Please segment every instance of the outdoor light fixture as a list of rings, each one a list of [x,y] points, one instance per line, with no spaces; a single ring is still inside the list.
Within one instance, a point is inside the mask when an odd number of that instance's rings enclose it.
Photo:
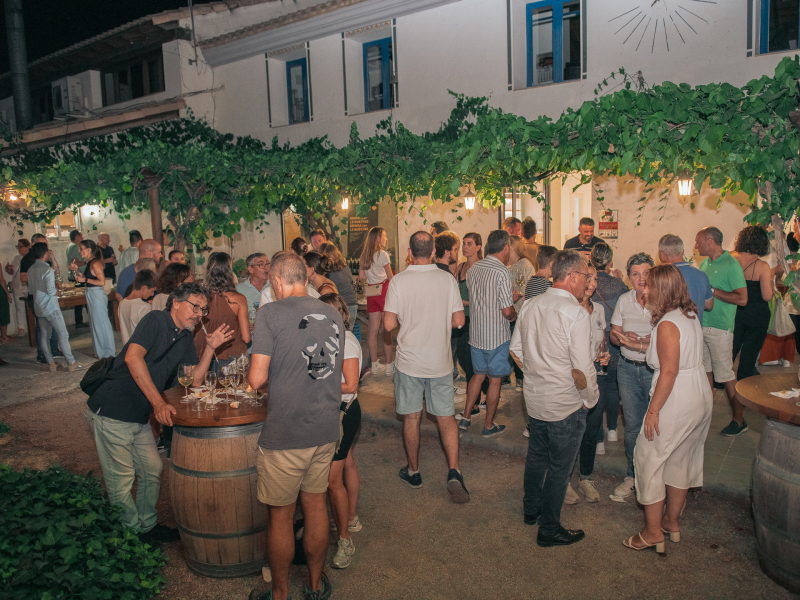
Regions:
[[[469,214],[474,210],[476,197],[474,192],[469,189],[468,190],[464,197],[464,202],[465,208]]]
[[[10,198],[9,196],[11,202],[15,202],[17,200],[17,196],[13,195],[15,194],[10,194]]]
[[[342,200],[342,206],[341,204],[342,210],[348,210],[349,206],[349,201],[348,197],[344,196]]]
[[[687,173],[683,173],[680,177],[678,181],[678,187],[679,195],[683,197],[690,196],[692,193],[692,180]]]

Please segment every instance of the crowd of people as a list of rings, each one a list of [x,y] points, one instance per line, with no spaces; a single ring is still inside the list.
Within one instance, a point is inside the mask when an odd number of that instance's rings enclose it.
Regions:
[[[111,501],[122,506],[122,520],[153,544],[177,538],[176,532],[157,523],[156,506],[162,468],[156,434],[168,452],[173,409],[160,394],[174,385],[179,364],[193,364],[195,386],[246,352],[251,354],[248,383],[255,390],[269,388],[269,408],[258,443],[258,498],[269,510],[268,551],[273,582],[269,592],[254,591],[250,599],[285,600],[294,548],[293,520],[299,499],[305,520],[303,541],[309,572],[306,598],[330,598],[331,583],[323,573],[329,538],[328,503],[339,538],[331,566],[347,568],[356,550],[351,534],[363,529],[356,512],[360,483],[352,448],[360,424],[359,381],[368,376],[392,376],[406,459],[398,477],[414,490],[422,486],[419,458],[422,409],[435,419],[447,464],[445,487],[454,503],[471,501],[459,460],[459,431],[469,431],[474,416],[486,411],[481,436],[503,435],[507,427],[496,420],[502,385],[513,377],[526,402],[528,449],[523,480],[523,523],[538,527],[537,542],[542,547],[568,545],[584,539],[584,531],[561,526],[561,505],[601,500],[592,480],[596,455],[604,452],[604,440],[617,441],[621,405],[628,472],[611,497],[620,500],[634,493],[645,509],[644,529],[622,542],[631,549],[664,551],[664,539],[680,542],[680,520],[689,488],[703,484],[703,451],[710,424],[714,384],[726,389],[733,419],[720,433],[731,437],[748,430],[735,382],[757,373],[758,349],[768,345],[769,307],[780,271],[761,258],[771,254],[768,232],[756,226],[744,227],[729,254],[717,227],[699,230],[693,246],[704,259],[697,269],[686,260],[683,239],[668,233],[656,247],[659,266],[646,251],[628,257],[624,272],[614,268],[612,248],[594,235],[594,222],[586,217],[563,250],[536,242],[536,223],[510,218],[485,239],[475,232],[459,237],[440,222],[410,237],[406,269],[394,274],[383,228],[370,229],[358,264],[368,312],[367,362],[358,337],[358,303],[353,277],[339,249],[320,229],[270,258],[259,252],[246,257],[248,280],[237,283],[229,253],[215,252],[208,257],[203,285],[195,282],[183,256],[162,260],[161,244],[131,231],[131,247],[121,254],[117,280],[124,347],[116,354],[107,313],[105,282],[110,275],[106,245],[70,236],[78,250],[68,262],[76,282],[85,284],[94,349],[98,357],[114,357],[112,376],[89,397],[86,411]],[[37,317],[39,348],[51,370],[59,347],[70,370],[77,369],[56,297],[57,261],[42,238],[19,241],[21,261],[11,266],[13,297],[30,302]],[[795,356],[786,356],[790,333],[773,339],[779,365]],[[457,377],[466,378],[464,410],[456,415]],[[579,474],[577,492],[568,481],[577,463]],[[383,362],[379,362],[378,339],[382,329]],[[136,502],[130,491],[138,477]]]

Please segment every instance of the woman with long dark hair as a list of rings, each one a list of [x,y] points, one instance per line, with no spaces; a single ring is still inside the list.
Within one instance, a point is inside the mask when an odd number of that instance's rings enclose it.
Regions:
[[[329,241],[320,245],[320,253],[322,257],[322,269],[328,273],[328,277],[335,285],[339,294],[347,305],[353,333],[360,343],[360,324],[357,319],[358,307],[358,301],[353,281],[353,276],[342,254],[336,246]]]
[[[393,275],[390,264],[390,258],[385,249],[388,243],[388,237],[384,229],[380,227],[372,227],[369,232],[359,261],[359,278],[365,282],[369,320],[368,346],[371,359],[371,373],[375,374],[383,370],[388,377],[394,373],[394,352],[391,331],[387,331],[384,326],[383,336],[384,356],[385,365],[381,365],[378,360],[378,348],[377,344],[378,332],[382,325],[386,292],[390,281]]]
[[[80,242],[80,254],[85,263],[83,273],[80,273],[76,265],[70,264],[69,268],[75,272],[75,281],[86,284],[84,289],[90,320],[90,326],[94,351],[96,358],[114,357],[116,353],[113,330],[108,315],[108,297],[104,287],[106,280],[104,272],[104,263],[100,248],[94,241],[86,239]]]
[[[210,369],[219,375],[223,366],[228,365],[240,355],[247,351],[247,345],[251,340],[247,302],[243,294],[236,292],[235,287],[231,256],[224,252],[213,252],[208,259],[204,284],[209,293],[208,314],[202,318],[195,330],[195,345],[200,353],[205,347],[206,333],[215,331],[224,324],[231,328],[234,334],[232,339],[218,347]]]
[[[303,256],[307,269],[308,280],[313,285],[320,295],[333,294],[338,294],[337,286],[327,277],[328,274],[323,265],[323,257],[318,253],[314,251],[310,251]]]
[[[188,265],[180,263],[170,263],[158,278],[157,287],[157,293],[151,303],[153,310],[164,310],[169,296],[172,292],[183,284],[194,280],[193,273]]]
[[[665,534],[674,542],[680,542],[680,520],[689,488],[703,486],[704,445],[712,416],[712,395],[703,364],[703,332],[696,315],[698,309],[689,296],[687,285],[678,268],[672,265],[663,265],[650,269],[646,277],[646,293],[651,311],[653,327],[645,359],[654,371],[649,402],[635,445],[635,485],[637,500],[644,506],[645,528],[622,543],[636,551],[652,547],[663,554]]]

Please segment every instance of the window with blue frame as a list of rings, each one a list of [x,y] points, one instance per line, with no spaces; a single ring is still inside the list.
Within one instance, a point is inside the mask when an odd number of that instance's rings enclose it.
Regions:
[[[527,83],[528,87],[581,79],[581,29],[580,0],[549,0],[526,5],[527,57]]]
[[[364,43],[363,48],[365,95],[365,108],[366,112],[392,108],[394,104],[394,91],[391,83],[392,61],[392,38],[385,39]]]
[[[761,0],[760,47],[760,52],[764,53],[794,50],[798,49],[798,40],[800,36],[800,0]]]
[[[287,84],[289,108],[289,124],[305,122],[309,122],[309,102],[308,91],[307,68],[306,57],[301,59],[290,61],[286,63],[287,75]]]

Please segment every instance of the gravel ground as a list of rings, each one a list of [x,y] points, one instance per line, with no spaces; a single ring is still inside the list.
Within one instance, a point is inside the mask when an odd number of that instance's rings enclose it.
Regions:
[[[535,546],[535,528],[523,525],[521,508],[523,459],[472,447],[462,449],[460,465],[473,501],[465,506],[450,503],[445,487],[446,468],[442,452],[435,439],[422,437],[421,467],[424,487],[413,491],[396,477],[405,462],[398,430],[364,424],[355,451],[363,482],[358,512],[365,528],[353,537],[357,549],[352,566],[345,570],[326,569],[334,588],[334,599],[440,599],[617,598],[792,598],[790,594],[767,578],[758,566],[749,501],[745,496],[701,491],[691,494],[684,516],[682,543],[668,544],[666,558],[649,551],[639,553],[622,547],[622,539],[637,532],[644,515],[634,502],[613,503],[607,498],[617,481],[600,475],[596,480],[602,502],[563,507],[563,525],[586,530],[587,539],[571,547],[545,549]],[[55,460],[72,472],[100,474],[96,451],[82,416],[86,397],[74,387],[77,375],[59,373],[58,394],[36,394],[36,379],[22,378],[12,383],[26,388],[10,389],[8,379],[2,383],[6,393],[25,393],[29,400],[0,410],[0,419],[14,426],[9,442],[0,447],[0,459],[18,468],[27,465],[39,468]],[[193,575],[186,566],[181,545],[174,542],[163,549],[169,560],[164,572],[168,583],[159,599],[245,599],[253,587],[267,588],[259,576],[229,580],[216,580]],[[170,507],[168,481],[164,477],[159,505],[159,521],[175,526]],[[304,568],[291,567],[291,595],[302,600]]]

